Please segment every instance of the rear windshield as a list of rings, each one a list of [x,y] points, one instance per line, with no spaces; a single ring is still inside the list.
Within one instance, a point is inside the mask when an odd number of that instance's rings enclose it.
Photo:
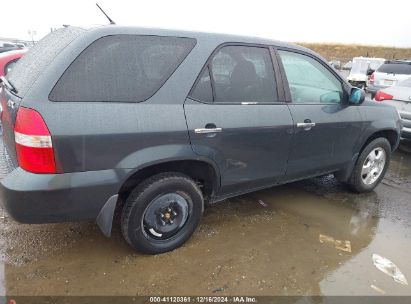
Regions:
[[[13,68],[7,76],[7,78],[16,88],[19,96],[24,96],[37,79],[41,73],[66,46],[82,33],[86,30],[75,27],[67,27],[52,32],[45,37],[32,47]]]
[[[122,35],[113,35],[100,38],[87,47],[66,70],[53,89],[49,97],[51,101],[120,102],[136,102],[143,101],[151,97],[167,80],[190,52],[196,43],[195,39],[188,38],[156,36]]]
[[[411,64],[401,63],[385,63],[387,64],[383,64],[377,71],[379,72],[393,74],[400,74],[411,75]]]

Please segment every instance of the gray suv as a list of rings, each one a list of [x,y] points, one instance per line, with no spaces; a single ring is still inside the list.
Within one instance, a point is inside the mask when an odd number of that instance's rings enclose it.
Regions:
[[[105,235],[110,236],[114,215],[120,215],[123,235],[133,248],[145,253],[154,254],[169,251],[183,244],[194,232],[207,205],[231,197],[280,184],[330,173],[358,192],[370,191],[380,183],[387,169],[391,153],[398,145],[400,133],[400,119],[395,108],[364,100],[364,92],[352,86],[320,57],[306,48],[270,40],[214,34],[134,28],[110,25],[87,30],[74,27],[69,27],[53,32],[33,47],[3,80],[0,94],[2,110],[3,139],[6,150],[3,154],[11,172],[1,181],[1,198],[8,212],[18,221],[25,223],[42,223],[85,220],[95,220]]]

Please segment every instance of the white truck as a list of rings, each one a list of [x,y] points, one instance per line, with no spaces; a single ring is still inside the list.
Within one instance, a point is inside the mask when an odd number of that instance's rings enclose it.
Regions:
[[[368,78],[371,72],[375,71],[379,67],[387,60],[383,58],[356,57],[354,57],[352,61],[352,67],[350,71],[349,75],[347,79],[353,85],[362,89],[365,89]]]

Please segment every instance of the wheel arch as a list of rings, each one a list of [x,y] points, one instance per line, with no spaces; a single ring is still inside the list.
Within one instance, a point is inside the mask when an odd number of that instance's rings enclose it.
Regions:
[[[399,139],[399,135],[397,131],[398,130],[390,129],[386,129],[384,130],[380,130],[376,131],[368,136],[363,142],[360,149],[359,153],[361,153],[368,144],[372,141],[377,138],[385,138],[389,141],[391,148],[392,151],[395,150],[398,145]]]
[[[352,159],[350,164],[345,168],[339,171],[334,174],[336,178],[340,181],[345,182],[349,179],[359,156],[368,144],[372,141],[378,138],[385,138],[390,142],[391,150],[395,150],[398,145],[399,140],[399,136],[397,131],[393,129],[386,129],[384,130],[379,130],[372,133],[365,137],[356,153],[354,155]]]
[[[176,172],[184,174],[190,177],[199,185],[204,197],[206,204],[210,201],[220,186],[220,176],[219,171],[215,164],[209,161],[202,159],[179,159],[175,160],[166,160],[153,163],[140,167],[135,170],[125,179],[120,188],[118,193],[121,201],[125,201],[132,190],[140,183],[144,180],[156,174],[167,172]]]

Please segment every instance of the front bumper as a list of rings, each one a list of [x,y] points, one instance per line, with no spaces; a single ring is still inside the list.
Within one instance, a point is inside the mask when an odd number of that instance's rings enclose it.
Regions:
[[[34,174],[17,167],[0,182],[0,197],[8,213],[16,220],[23,223],[47,223],[73,221],[89,220],[96,219],[100,211],[110,197],[118,193],[121,184],[130,170],[126,170],[122,169],[80,172],[59,174]]]
[[[407,139],[411,139],[411,128],[403,127],[401,131],[401,138]]]

